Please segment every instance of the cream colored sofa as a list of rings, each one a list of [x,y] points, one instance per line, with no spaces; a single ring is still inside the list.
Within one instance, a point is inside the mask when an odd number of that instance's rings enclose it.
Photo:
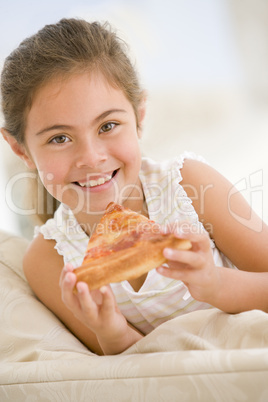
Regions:
[[[165,323],[135,345],[120,355],[100,357],[90,352],[70,333],[52,313],[35,298],[25,279],[22,269],[22,257],[27,245],[27,240],[0,231],[0,308],[1,312],[0,333],[0,401],[64,401],[110,401],[146,401],[191,401],[224,401],[240,401],[268,401],[268,315],[260,311],[253,311],[230,316],[215,309],[191,313]]]

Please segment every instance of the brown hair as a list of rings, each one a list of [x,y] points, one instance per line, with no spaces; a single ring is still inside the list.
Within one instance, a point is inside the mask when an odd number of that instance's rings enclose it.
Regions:
[[[31,106],[35,93],[50,80],[57,76],[67,76],[76,72],[97,70],[104,74],[110,83],[121,89],[132,105],[138,122],[138,108],[143,96],[143,92],[140,87],[137,74],[127,54],[126,44],[114,33],[108,23],[101,24],[97,22],[90,23],[84,20],[74,19],[63,19],[56,24],[47,25],[34,35],[26,39],[6,58],[1,77],[1,85],[2,107],[5,123],[5,129],[22,144],[24,140],[24,132],[27,113]]]
[[[101,24],[97,22],[90,23],[84,20],[76,19],[63,19],[55,24],[47,25],[34,35],[26,39],[6,58],[1,76],[1,98],[4,121],[4,128],[20,143],[24,143],[24,134],[27,116],[32,104],[36,92],[49,81],[56,77],[68,78],[71,74],[87,71],[100,71],[108,80],[110,84],[121,89],[132,105],[136,116],[137,126],[139,126],[138,109],[144,95],[139,83],[136,71],[127,54],[127,46],[112,30],[108,23]],[[41,218],[44,223],[51,215],[42,214]],[[43,200],[47,202],[49,196],[45,195]]]

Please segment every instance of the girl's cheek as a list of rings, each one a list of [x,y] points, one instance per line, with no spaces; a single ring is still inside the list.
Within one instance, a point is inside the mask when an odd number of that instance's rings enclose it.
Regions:
[[[54,166],[53,164],[49,163],[48,166],[50,167],[45,166],[44,168],[40,167],[38,167],[38,173],[43,184],[46,188],[57,184],[62,184],[64,181],[64,173],[61,169],[61,166],[58,164]]]
[[[59,199],[57,198],[63,194],[65,190],[64,187],[65,187],[63,177],[59,171],[50,169],[50,171],[42,171],[44,170],[38,171],[38,172],[40,179],[43,185],[46,189],[53,197]],[[57,172],[56,174],[53,172]]]

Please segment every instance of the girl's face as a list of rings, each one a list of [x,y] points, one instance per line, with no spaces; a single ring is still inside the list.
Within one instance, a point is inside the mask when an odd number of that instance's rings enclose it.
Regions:
[[[137,210],[137,199],[141,200],[139,206],[142,205],[142,194],[141,184],[138,176],[141,164],[141,157],[138,139],[137,124],[133,108],[122,91],[111,86],[103,76],[99,74],[83,73],[79,75],[73,75],[67,80],[54,80],[39,90],[28,114],[25,135],[25,147],[27,151],[27,162],[29,167],[36,168],[45,187],[53,196],[71,208],[77,217],[85,218],[84,214],[91,214],[103,212],[108,203],[112,201],[125,204]],[[141,116],[145,115],[141,110]]]

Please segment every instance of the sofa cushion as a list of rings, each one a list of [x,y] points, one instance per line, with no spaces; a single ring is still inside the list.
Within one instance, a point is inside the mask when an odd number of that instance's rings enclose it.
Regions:
[[[23,270],[22,266],[22,262],[23,256],[25,252],[29,242],[23,238],[4,231],[0,231],[0,262],[8,267],[23,279],[26,280]]]

